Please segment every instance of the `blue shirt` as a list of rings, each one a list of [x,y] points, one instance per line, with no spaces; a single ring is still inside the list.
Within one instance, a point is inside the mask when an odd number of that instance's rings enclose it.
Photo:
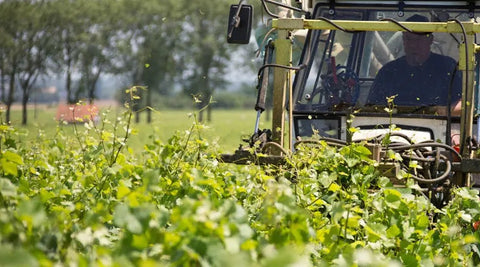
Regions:
[[[452,104],[461,99],[461,71],[455,71],[457,65],[454,59],[450,57],[441,55],[432,52],[426,62],[420,66],[410,66],[407,62],[405,56],[399,58],[386,64],[381,68],[376,77],[367,99],[367,104],[380,105],[387,105],[386,97],[397,95],[393,101],[394,104],[400,106],[446,106],[448,101],[449,88],[452,86],[451,102]]]

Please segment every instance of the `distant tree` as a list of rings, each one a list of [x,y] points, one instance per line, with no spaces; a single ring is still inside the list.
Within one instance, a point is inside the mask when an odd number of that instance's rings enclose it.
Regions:
[[[186,94],[193,95],[199,100],[197,107],[202,111],[208,104],[215,90],[225,88],[227,83],[224,77],[225,72],[229,63],[230,59],[229,47],[225,39],[228,20],[229,4],[233,1],[221,0],[212,0],[210,1],[189,1],[185,7],[186,12],[187,11],[183,26],[183,32],[186,37],[186,48],[182,54],[185,60],[184,73],[184,90]],[[211,106],[207,106],[207,121],[211,121]],[[199,120],[203,121],[203,111],[199,115]]]
[[[123,3],[124,12],[121,12],[125,17],[122,36],[125,36],[122,48],[124,60],[123,59],[124,67],[131,75],[133,84],[146,86],[147,90],[141,93],[141,98],[145,97],[141,103],[137,103],[136,108],[141,109],[146,106],[152,106],[152,93],[157,92],[163,95],[171,94],[169,89],[172,88],[175,78],[180,72],[177,67],[180,59],[177,55],[177,51],[181,45],[184,38],[181,32],[181,27],[183,19],[182,0],[164,0],[160,2],[155,0],[128,0]],[[147,116],[147,121],[151,123],[151,110],[146,108]],[[139,113],[135,113],[137,114],[136,120],[139,121]]]
[[[118,55],[114,53],[118,51],[115,47],[119,30],[116,20],[120,18],[121,14],[114,13],[118,10],[116,1],[106,0],[102,1],[86,0],[78,0],[74,1],[66,0],[56,0],[51,2],[53,12],[48,13],[54,18],[49,19],[56,21],[55,37],[60,51],[52,62],[56,62],[57,72],[62,72],[65,76],[65,89],[67,94],[66,98],[68,103],[75,103],[83,98],[87,98],[89,102],[93,102],[95,98],[95,92],[98,80],[103,73],[117,72],[113,62]]]
[[[81,75],[79,87],[79,92],[84,92],[89,102],[92,103],[96,97],[95,93],[97,88],[97,83],[101,75],[107,73],[115,73],[116,69],[114,63],[117,57],[115,49],[119,31],[118,25],[116,21],[123,18],[114,12],[118,10],[117,5],[117,1],[111,0],[96,1],[92,0],[86,0],[85,5],[90,5],[87,8],[89,21],[91,21],[91,25],[87,28],[88,32],[88,36],[82,40],[82,46],[80,47],[79,64],[79,70]]]
[[[53,72],[65,76],[65,82],[66,100],[69,104],[78,102],[79,93],[74,81],[74,74],[78,72],[82,45],[84,40],[88,37],[88,29],[93,22],[87,19],[90,5],[85,5],[86,0],[73,1],[67,0],[55,0],[51,2],[50,20],[54,22],[56,26],[53,31],[52,38],[54,38],[58,46],[58,53],[51,59],[54,64]]]
[[[109,73],[129,77],[132,85],[144,85],[147,89],[145,95],[137,106],[138,110],[142,110],[145,106],[152,106],[151,93],[166,96],[178,93],[172,89],[181,85],[185,94],[197,96],[201,101],[198,107],[203,108],[216,90],[227,87],[224,75],[230,62],[229,48],[225,40],[229,4],[238,2],[234,0],[201,0],[197,1],[181,0],[74,0],[0,0],[0,87],[1,99],[7,107],[6,120],[10,122],[10,108],[17,94],[21,96],[25,116],[23,120],[26,124],[26,109],[35,80],[42,74],[64,76],[66,96],[68,103],[75,103],[82,98],[95,99],[95,93],[98,81],[102,75]],[[151,120],[150,111],[147,120]],[[18,86],[21,92],[15,91]]]
[[[51,39],[47,33],[49,32],[49,25],[44,20],[46,4],[42,1],[22,1],[23,6],[21,15],[23,18],[21,23],[18,28],[20,34],[16,41],[16,44],[22,55],[18,70],[18,74],[17,78],[22,91],[22,124],[26,125],[28,120],[27,115],[27,106],[35,83],[39,75],[45,73],[47,68],[47,59],[49,55],[51,45],[50,44]]]
[[[6,68],[6,63],[4,52],[1,48],[0,50],[0,102],[5,103],[6,101],[6,75],[7,77]],[[1,41],[0,41],[1,44],[3,42]]]
[[[2,75],[8,76],[8,84],[4,99],[6,107],[5,118],[7,123],[10,123],[10,117],[11,107],[14,101],[14,97],[16,82],[16,78],[18,74],[24,51],[22,50],[21,41],[23,37],[23,33],[22,28],[25,27],[27,20],[22,19],[21,15],[27,5],[19,1],[4,1],[0,3],[0,53],[2,56]]]

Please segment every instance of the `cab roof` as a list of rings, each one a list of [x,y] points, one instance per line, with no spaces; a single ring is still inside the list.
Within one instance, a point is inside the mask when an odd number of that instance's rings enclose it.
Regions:
[[[328,5],[333,8],[337,6],[339,7],[344,6],[367,7],[371,8],[378,7],[395,7],[404,8],[421,7],[425,8],[426,7],[439,8],[443,7],[447,8],[464,9],[474,11],[472,10],[480,9],[480,1],[444,1],[440,0],[434,1],[383,1],[372,1],[350,0],[314,0],[316,4],[321,4]]]

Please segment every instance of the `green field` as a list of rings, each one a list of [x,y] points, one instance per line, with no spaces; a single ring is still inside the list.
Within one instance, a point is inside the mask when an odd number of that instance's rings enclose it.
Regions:
[[[212,110],[212,121],[201,123],[206,126],[202,133],[206,135],[201,137],[208,140],[211,145],[218,145],[219,152],[229,153],[234,151],[242,143],[242,137],[249,136],[253,133],[256,117],[256,111],[252,109],[250,110]],[[140,122],[132,124],[135,133],[128,139],[128,144],[134,151],[138,151],[142,150],[144,144],[148,142],[151,135],[153,134],[164,142],[177,133],[183,134],[191,128],[198,116],[198,111],[192,110],[161,110],[152,112],[152,123],[146,123],[146,112],[140,113]],[[16,108],[12,110],[11,121],[13,126],[21,130],[28,131],[28,133],[36,135],[39,129],[43,130],[47,136],[54,136],[56,127],[60,125],[67,131],[73,131],[73,125],[63,125],[58,123],[55,119],[57,108],[56,106],[42,107],[30,108],[28,115],[28,124],[25,126],[21,126],[21,113],[20,109]],[[112,121],[115,117],[120,115],[124,110],[123,108],[106,106],[101,108],[102,112],[106,113],[108,118]],[[271,122],[266,120],[266,113],[263,113],[260,125],[260,129],[271,128]],[[2,120],[6,119],[2,114]]]
[[[480,266],[480,204],[477,191],[469,188],[452,188],[450,200],[444,207],[436,207],[407,172],[400,178],[405,180],[405,187],[395,186],[377,170],[378,163],[370,158],[370,151],[360,143],[339,148],[322,142],[315,146],[300,145],[283,165],[237,165],[218,161],[218,152],[232,152],[238,144],[241,135],[251,133],[256,113],[247,110],[213,111],[213,122],[193,128],[191,135],[183,134],[195,125],[195,115],[188,111],[161,111],[155,113],[154,123],[133,125],[137,134],[126,141],[133,154],[122,145],[125,130],[130,124],[122,116],[122,110],[110,110],[98,124],[58,125],[54,118],[56,107],[37,109],[36,120],[31,109],[30,124],[20,127],[20,111],[12,113],[12,127],[2,124],[0,128],[0,266],[295,266]]]

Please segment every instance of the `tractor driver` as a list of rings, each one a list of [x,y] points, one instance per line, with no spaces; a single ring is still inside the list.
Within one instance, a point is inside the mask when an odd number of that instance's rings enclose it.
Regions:
[[[461,97],[461,73],[456,71],[456,62],[453,58],[431,52],[431,45],[433,42],[433,33],[418,33],[404,32],[402,37],[405,55],[384,65],[378,72],[367,99],[367,105],[386,105],[388,97],[395,96],[393,103],[398,106],[434,106],[437,114],[442,115],[446,115],[446,108],[449,97],[451,100],[452,115],[459,115],[461,107],[460,101]],[[424,16],[416,14],[405,21],[428,22],[428,18]]]

